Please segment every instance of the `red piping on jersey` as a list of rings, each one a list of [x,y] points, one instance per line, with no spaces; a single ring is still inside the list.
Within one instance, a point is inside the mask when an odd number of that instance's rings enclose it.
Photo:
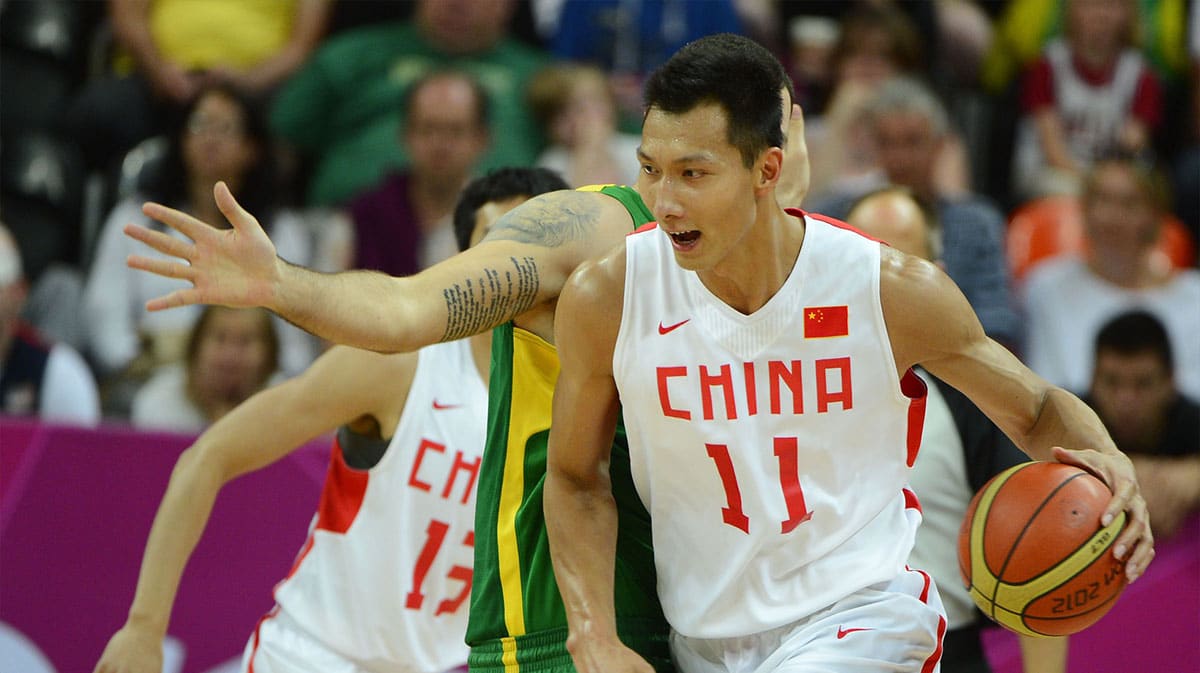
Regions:
[[[920,673],[932,673],[936,670],[941,658],[943,650],[943,640],[947,625],[947,619],[943,616],[939,616],[939,622],[937,632],[937,645],[934,651],[924,663]]]
[[[650,221],[636,228],[631,232],[626,236],[628,236],[646,231],[654,230],[658,225],[656,221]]]
[[[944,615],[939,615],[939,622],[937,630],[937,645],[935,649],[922,665],[921,673],[932,673],[936,668],[941,658],[943,650],[943,639],[947,626],[947,622]],[[932,582],[930,576],[925,572],[921,570],[915,570],[906,566],[906,570],[919,573],[923,579],[924,585],[919,598],[924,603],[928,603],[928,597]]]
[[[907,431],[906,442],[907,456],[906,461],[909,468],[913,466],[919,451],[923,432],[928,390],[924,381],[910,368],[905,373],[900,382],[901,392],[910,399],[907,416]]]
[[[369,472],[351,468],[344,461],[342,448],[335,437],[328,471],[318,507],[318,516],[315,528],[343,534],[347,532],[362,505],[369,478]]]
[[[345,534],[356,517],[364,499],[369,477],[369,472],[353,469],[345,463],[342,447],[335,436],[328,471],[318,506],[317,520],[296,557],[288,573],[275,586],[273,591],[278,591],[279,587],[295,575],[304,560],[313,547],[316,530],[326,530],[334,533]]]
[[[840,229],[847,230],[872,241],[888,246],[887,242],[872,236],[847,223],[825,215],[814,213],[808,213],[797,208],[787,208],[785,211],[795,216],[800,217],[805,216],[825,223]]]
[[[932,583],[931,577],[925,571],[917,569],[913,569],[907,566],[906,569],[912,572],[916,572],[922,576],[924,584],[918,599],[923,603],[928,603],[928,596]]]
[[[260,643],[260,635],[263,624],[268,620],[276,616],[280,608],[277,604],[257,622],[253,634],[253,642],[250,653],[248,658],[247,673],[254,673],[254,659]]]
[[[910,488],[903,488],[902,491],[904,497],[906,509],[914,509],[919,512],[923,513],[918,497]]]

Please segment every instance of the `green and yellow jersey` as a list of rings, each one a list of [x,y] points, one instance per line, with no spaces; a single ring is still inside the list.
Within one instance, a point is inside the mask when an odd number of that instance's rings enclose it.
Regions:
[[[567,625],[565,609],[554,578],[542,506],[553,392],[560,365],[554,345],[510,323],[495,328],[493,338],[487,443],[479,478],[475,524],[475,562],[467,640],[471,647],[471,671],[522,672],[574,671],[566,651]],[[658,602],[649,517],[634,488],[623,424],[619,421],[609,469],[618,510],[618,535],[615,580],[615,597],[619,631],[624,642],[648,659],[660,671],[672,671],[667,644],[668,627]],[[635,191],[625,186],[582,187],[586,191],[599,191],[621,201],[631,215],[634,228],[654,219]]]

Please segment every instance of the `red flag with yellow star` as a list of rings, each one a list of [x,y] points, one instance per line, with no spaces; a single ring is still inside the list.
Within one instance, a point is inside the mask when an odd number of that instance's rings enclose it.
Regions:
[[[808,307],[804,308],[804,338],[824,338],[848,336],[848,308],[845,304],[840,306]]]

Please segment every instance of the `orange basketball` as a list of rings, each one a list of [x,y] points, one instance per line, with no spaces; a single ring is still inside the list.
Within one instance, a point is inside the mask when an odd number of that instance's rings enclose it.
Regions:
[[[1112,607],[1126,584],[1123,562],[1113,557],[1111,549],[1126,520],[1123,512],[1104,528],[1100,525],[1101,517],[1112,495],[1104,483],[1083,469],[1056,462],[1027,462],[996,475],[972,498],[959,534],[959,565],[964,585],[979,608],[994,621],[1018,633],[1035,636],[1063,636],[1079,632],[1094,623]]]

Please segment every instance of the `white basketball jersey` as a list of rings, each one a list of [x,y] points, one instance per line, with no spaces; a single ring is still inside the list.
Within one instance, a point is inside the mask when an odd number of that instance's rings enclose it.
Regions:
[[[464,642],[472,577],[474,502],[485,437],[488,393],[472,358],[468,339],[421,348],[415,376],[396,430],[381,460],[367,472],[347,467],[336,441],[320,505],[293,571],[276,587],[275,598],[282,611],[314,638],[367,670],[382,672],[441,672],[465,664],[468,650]]]
[[[628,236],[625,299],[613,365],[628,434],[634,482],[651,516],[660,596],[669,623],[682,635],[694,638],[737,638],[792,623],[863,587],[890,580],[903,570],[920,519],[915,498],[904,486],[919,443],[925,386],[910,372],[901,390],[879,300],[880,244],[848,229],[808,215],[806,234],[796,264],[780,291],[752,315],[742,315],[711,294],[694,273],[677,266],[667,236],[657,228]]]

